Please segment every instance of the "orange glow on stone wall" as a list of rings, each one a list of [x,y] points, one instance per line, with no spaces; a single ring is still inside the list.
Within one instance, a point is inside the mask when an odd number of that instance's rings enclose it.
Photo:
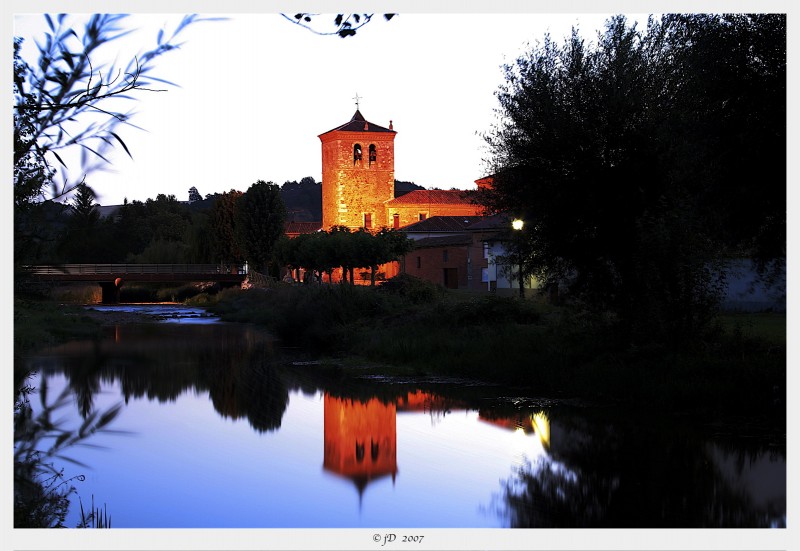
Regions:
[[[370,214],[372,229],[391,225],[387,219],[384,203],[394,197],[394,143],[395,133],[381,132],[354,132],[332,131],[320,136],[322,145],[322,229],[327,231],[331,226],[342,225],[354,230],[364,225],[364,214]],[[365,147],[374,145],[378,161],[370,164],[366,159],[359,162],[353,162],[353,147],[357,143]]]
[[[324,468],[337,474],[353,479],[361,490],[371,480],[387,475],[395,476],[398,470],[396,456],[396,405],[386,404],[375,398],[365,402],[357,400],[336,398],[326,393],[324,400]]]

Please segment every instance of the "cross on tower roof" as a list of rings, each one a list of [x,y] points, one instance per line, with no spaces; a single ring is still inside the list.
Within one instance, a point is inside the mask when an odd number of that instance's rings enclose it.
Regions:
[[[355,99],[357,111],[358,110],[360,109],[359,105],[359,101],[364,98],[360,97],[356,92],[356,95],[351,99]]]

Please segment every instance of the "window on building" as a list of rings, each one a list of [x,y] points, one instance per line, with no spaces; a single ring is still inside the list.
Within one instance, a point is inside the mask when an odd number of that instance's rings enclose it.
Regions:
[[[422,221],[426,220],[427,216],[427,213],[421,213],[423,212],[419,213],[419,220]]]
[[[372,229],[372,218],[371,213],[364,213],[364,227],[368,229]]]
[[[354,146],[353,151],[353,156],[354,164],[362,160],[362,149],[360,144],[356,143]]]
[[[376,146],[372,143],[369,147],[369,161],[370,165],[374,162],[376,162],[377,155],[376,154]]]
[[[395,229],[399,229],[400,227],[400,216],[398,213],[394,213],[396,214],[393,214],[393,228]]]
[[[489,242],[483,242],[483,258],[489,259]]]
[[[416,262],[418,270],[420,267],[421,269],[421,256],[417,256],[417,262]]]
[[[448,250],[444,248],[442,258],[443,256],[443,262],[448,262]]]

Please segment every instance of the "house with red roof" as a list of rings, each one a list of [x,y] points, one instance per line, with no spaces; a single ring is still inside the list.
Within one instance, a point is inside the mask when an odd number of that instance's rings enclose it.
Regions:
[[[452,288],[482,290],[514,287],[513,267],[508,265],[504,251],[510,222],[506,217],[484,217],[484,207],[477,202],[477,190],[492,185],[491,176],[477,181],[475,190],[418,189],[395,198],[394,181],[394,144],[397,133],[391,120],[386,127],[367,120],[357,108],[349,121],[319,135],[322,151],[322,222],[288,222],[285,234],[290,237],[343,225],[354,231],[363,228],[376,231],[384,227],[402,230],[415,242],[415,249],[398,262],[381,267],[387,278],[403,272]]]

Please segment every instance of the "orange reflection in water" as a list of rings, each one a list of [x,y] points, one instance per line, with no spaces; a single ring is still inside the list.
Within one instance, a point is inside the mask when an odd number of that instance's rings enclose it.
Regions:
[[[522,413],[508,417],[488,417],[482,414],[479,415],[479,420],[492,425],[515,431],[520,431],[526,434],[533,432],[538,438],[544,447],[549,449],[550,441],[550,423],[548,415],[543,411],[532,414]]]
[[[374,397],[365,403],[358,400],[337,398],[326,393],[324,397],[324,469],[349,478],[354,481],[361,494],[370,481],[389,475],[394,480],[398,470],[396,456],[396,405],[384,403]]]
[[[422,411],[426,412],[445,411],[450,411],[453,409],[460,409],[465,406],[455,401],[436,394],[418,390],[413,392],[409,392],[406,396],[398,398],[397,407],[397,411]]]

